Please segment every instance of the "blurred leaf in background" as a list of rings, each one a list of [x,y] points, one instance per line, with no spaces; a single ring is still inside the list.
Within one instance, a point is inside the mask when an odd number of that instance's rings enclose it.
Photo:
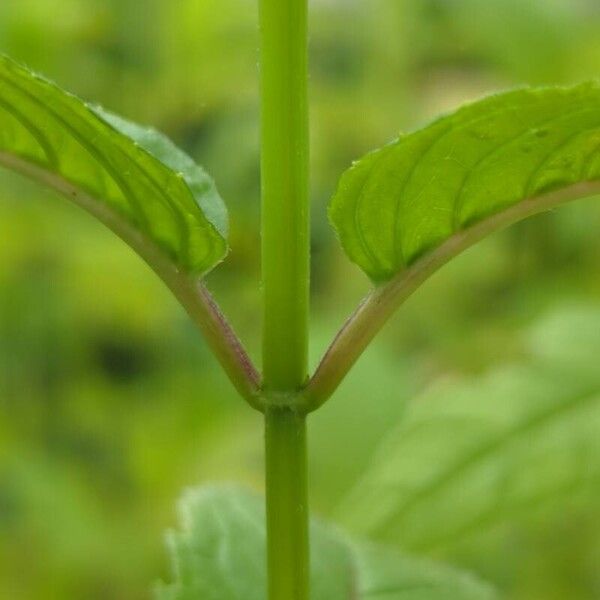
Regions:
[[[175,523],[175,504],[182,488],[212,480],[233,480],[261,488],[261,420],[240,403],[181,309],[138,258],[85,214],[18,178],[2,173],[0,188],[0,596],[18,600],[78,598],[124,600],[148,599],[150,582],[169,575],[161,533]],[[326,206],[341,172],[355,159],[443,111],[491,91],[528,83],[567,84],[598,77],[600,60],[600,11],[596,0],[315,0],[311,5],[311,72],[313,239],[313,364],[369,285],[365,277],[345,259],[327,222]],[[84,97],[169,134],[213,175],[231,213],[230,256],[209,278],[209,285],[256,357],[260,346],[257,6],[253,0],[150,0],[141,8],[138,0],[3,0],[0,4],[0,49]],[[491,238],[449,265],[415,294],[357,366],[331,403],[311,418],[311,493],[315,511],[331,517],[365,470],[382,437],[397,427],[409,400],[447,378],[470,379],[509,363],[528,373],[532,354],[521,332],[542,314],[569,303],[600,305],[600,204],[592,199],[540,217]],[[509,525],[431,553],[497,582],[509,598],[535,600],[593,598],[600,595],[592,574],[599,561],[596,501],[587,494],[576,509],[561,508],[547,517],[507,517]],[[570,348],[552,364],[584,363],[577,350],[596,325],[572,326],[581,316],[564,318]],[[530,386],[558,393],[567,381],[544,383],[546,368],[538,367]],[[482,393],[473,416],[496,409]],[[509,405],[524,416],[541,405],[522,406],[512,397]],[[550,352],[550,337],[538,345]]]
[[[600,531],[597,526],[600,504],[597,498],[600,481],[600,374],[597,357],[600,346],[600,308],[564,311],[541,321],[527,338],[528,357],[517,365],[499,367],[469,382],[439,385],[412,401],[406,415],[382,442],[364,476],[342,504],[338,514],[341,521],[363,534],[418,552],[468,561],[507,588],[514,588],[516,598],[596,598],[600,587],[596,560],[600,555]],[[550,583],[529,581],[530,573],[541,564],[555,574]],[[587,546],[571,551],[577,535],[588,540]],[[581,524],[587,523],[585,532],[576,531]]]
[[[156,598],[161,600],[263,600],[267,594],[265,511],[262,499],[236,487],[206,486],[186,491],[181,504],[181,518],[183,531],[171,532],[168,541],[173,564],[173,584],[158,584]],[[425,560],[419,560],[384,547],[354,542],[324,522],[313,520],[311,524],[311,597],[315,600],[370,600],[384,595],[391,600],[492,600],[497,597],[492,587],[472,576]]]

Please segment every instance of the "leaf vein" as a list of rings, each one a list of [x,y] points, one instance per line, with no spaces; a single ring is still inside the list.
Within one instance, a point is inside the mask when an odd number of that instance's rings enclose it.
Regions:
[[[441,490],[458,476],[469,468],[492,455],[499,450],[506,444],[510,443],[529,433],[536,428],[587,404],[598,400],[596,388],[574,396],[548,411],[537,414],[523,422],[518,426],[477,449],[476,451],[466,456],[452,467],[425,485],[417,489],[393,514],[391,518],[397,524],[406,518],[407,514],[422,502]]]

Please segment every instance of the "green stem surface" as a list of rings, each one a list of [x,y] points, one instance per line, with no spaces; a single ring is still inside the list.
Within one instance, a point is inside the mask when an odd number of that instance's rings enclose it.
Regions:
[[[300,414],[301,389],[306,384],[308,364],[309,260],[308,144],[307,51],[307,0],[260,0],[261,82],[261,177],[262,199],[262,279],[264,299],[263,336],[263,396],[265,407],[266,496],[269,600],[309,600],[309,553],[305,416]]]
[[[305,383],[307,372],[309,270],[308,146],[307,55],[307,0],[260,0],[261,53],[261,82],[262,124],[261,128],[262,220],[262,277],[264,300],[263,382],[266,391],[287,392],[297,390]]]
[[[267,529],[268,539],[268,587],[270,600],[307,600],[309,596],[309,561],[307,471],[306,430],[306,417],[288,408],[271,408],[266,412],[265,419]]]

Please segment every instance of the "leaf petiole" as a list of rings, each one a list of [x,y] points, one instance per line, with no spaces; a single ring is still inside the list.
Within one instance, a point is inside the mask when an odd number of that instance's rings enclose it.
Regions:
[[[453,258],[485,237],[530,216],[546,211],[571,201],[600,194],[600,180],[577,183],[568,187],[527,199],[456,233],[435,249],[426,254],[395,276],[389,281],[374,288],[365,298],[343,326],[329,347],[317,369],[305,389],[306,411],[314,411],[329,399],[368,345],[402,303],[423,283],[440,268]]]
[[[0,151],[0,164],[12,170],[46,185],[63,195],[94,216],[134,249],[163,281],[183,306],[206,339],[210,347],[238,391],[252,407],[262,411],[262,405],[259,401],[260,376],[239,339],[202,282],[199,278],[178,268],[146,234],[135,227],[104,203],[99,201],[90,194],[59,175],[13,154]]]

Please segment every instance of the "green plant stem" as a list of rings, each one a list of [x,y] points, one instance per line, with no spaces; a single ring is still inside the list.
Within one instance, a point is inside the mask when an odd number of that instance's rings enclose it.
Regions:
[[[309,257],[308,148],[307,49],[307,0],[260,0],[261,81],[262,269],[264,304],[263,333],[263,396],[265,404],[265,426],[268,572],[269,600],[309,600],[308,566],[309,562],[307,483],[305,418],[299,411],[301,396],[298,392],[306,383],[308,362]]]
[[[262,124],[261,128],[262,218],[262,277],[264,300],[263,381],[266,391],[287,392],[299,389],[305,382],[307,374],[309,259],[308,156],[307,46],[307,0],[260,0],[261,55],[261,100]]]
[[[306,416],[288,408],[269,408],[265,416],[267,536],[268,540],[268,587],[270,600],[307,600],[309,596],[309,562],[307,468],[306,431]]]

